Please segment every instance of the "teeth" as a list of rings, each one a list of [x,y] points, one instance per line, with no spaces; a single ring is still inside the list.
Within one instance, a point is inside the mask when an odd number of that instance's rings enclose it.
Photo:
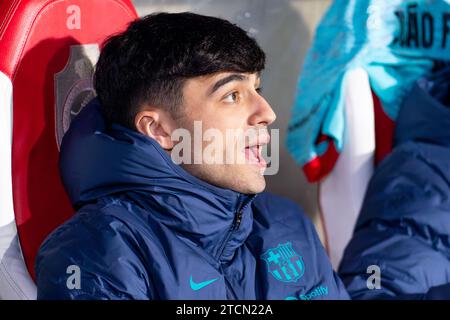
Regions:
[[[253,153],[258,162],[260,162],[259,155],[259,147],[258,145],[253,148],[251,149],[253,149]]]
[[[260,151],[261,145],[256,145],[252,146],[245,147],[247,148],[245,149],[249,149],[254,158],[257,163],[259,163],[261,162],[261,158]]]

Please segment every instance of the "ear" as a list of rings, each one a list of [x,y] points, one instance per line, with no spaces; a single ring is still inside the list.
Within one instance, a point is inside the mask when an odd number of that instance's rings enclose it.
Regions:
[[[173,121],[168,114],[165,114],[162,110],[157,109],[153,110],[147,110],[141,111],[136,115],[135,120],[135,126],[138,131],[143,134],[157,141],[163,149],[167,150],[171,150],[174,145],[171,139],[171,134],[173,125]]]

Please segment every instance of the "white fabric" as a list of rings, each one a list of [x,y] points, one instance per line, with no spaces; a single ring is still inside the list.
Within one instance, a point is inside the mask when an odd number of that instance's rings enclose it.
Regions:
[[[11,299],[36,299],[36,287],[27,270],[20,247],[15,223],[14,214],[12,191],[11,160],[12,132],[12,84],[9,78],[4,74],[0,72],[0,175],[0,300]]]
[[[35,285],[29,274],[25,264],[23,258],[19,243],[15,222],[14,221],[8,225],[0,227],[0,300],[32,300],[36,299],[37,294]]]
[[[7,76],[0,72],[0,154],[0,227],[7,225],[14,220],[13,201],[12,195],[11,164],[12,127],[12,86],[11,82]]]
[[[334,169],[319,186],[320,190],[319,200],[327,239],[328,250],[333,267],[337,268],[342,256],[344,249],[351,237],[356,220],[359,213],[367,186],[374,169],[375,137],[375,131],[373,101],[371,90],[367,73],[362,69],[353,69],[346,74],[344,84],[346,123],[347,123],[344,146]]]

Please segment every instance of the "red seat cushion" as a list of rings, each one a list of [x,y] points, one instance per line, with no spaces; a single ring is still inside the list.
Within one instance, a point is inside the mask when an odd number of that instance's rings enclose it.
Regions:
[[[71,45],[101,44],[108,35],[123,30],[129,22],[138,16],[129,0],[72,0],[68,1],[56,0],[3,0],[0,5],[0,71],[6,74],[13,82],[13,134],[12,157],[12,177],[14,209],[23,254],[30,274],[34,277],[34,260],[39,247],[48,234],[72,215],[73,211],[60,180],[58,165],[58,146],[55,125],[56,114],[55,101],[56,89],[55,84],[56,74],[63,70],[68,62]]]

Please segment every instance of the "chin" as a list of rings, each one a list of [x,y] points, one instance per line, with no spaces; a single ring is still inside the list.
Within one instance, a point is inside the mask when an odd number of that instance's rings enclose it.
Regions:
[[[237,187],[236,185],[235,191],[245,194],[255,194],[260,193],[264,191],[266,187],[266,182],[264,176],[263,176],[259,174],[257,175],[252,175],[245,180],[246,181],[241,181],[241,182]]]
[[[244,167],[246,168],[229,166],[209,166],[184,166],[185,169],[198,178],[204,181],[221,188],[231,189],[232,190],[244,194],[255,194],[264,191],[266,184],[264,175],[262,175],[260,170],[255,169],[255,167]]]
[[[262,183],[256,186],[253,186],[251,193],[260,193],[264,191],[266,187],[265,179]]]
[[[257,194],[263,192],[265,189],[265,183],[264,186],[252,186],[245,191],[244,191],[240,193],[247,194]]]

